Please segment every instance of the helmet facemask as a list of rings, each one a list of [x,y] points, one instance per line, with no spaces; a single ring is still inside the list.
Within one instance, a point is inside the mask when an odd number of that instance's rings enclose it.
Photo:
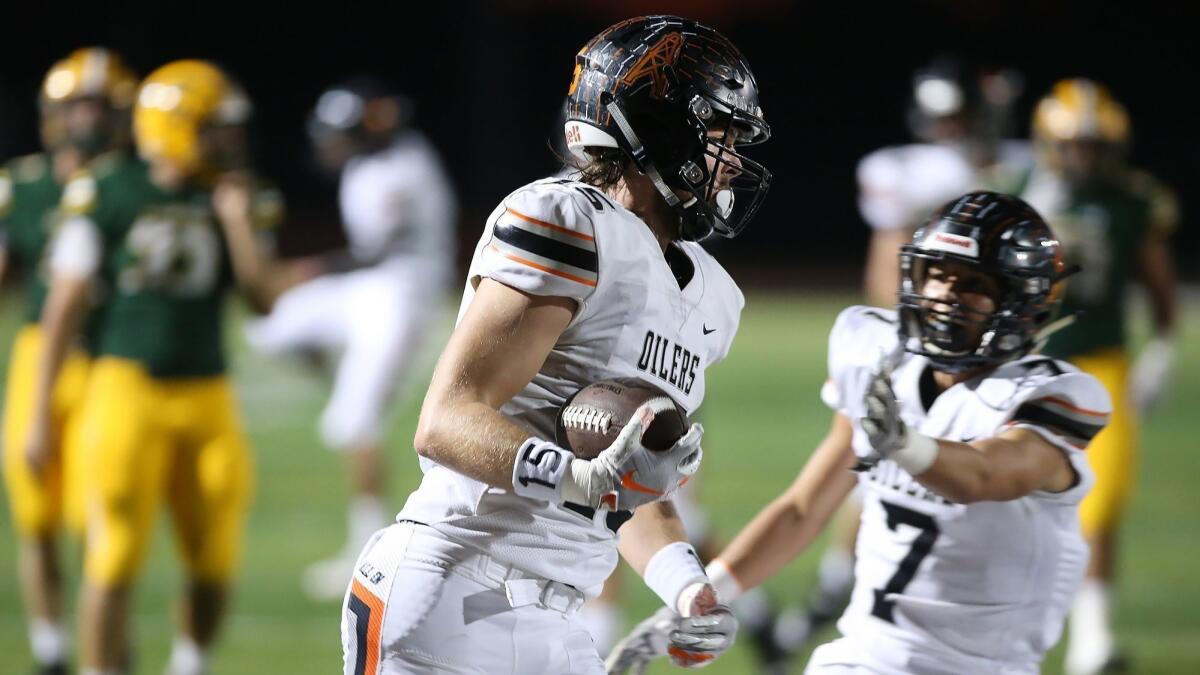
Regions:
[[[1009,360],[1023,345],[1018,331],[1012,330],[1013,312],[1007,301],[1010,294],[1005,288],[998,298],[993,298],[997,308],[988,313],[950,299],[924,295],[930,266],[950,260],[978,269],[977,263],[941,253],[927,253],[906,245],[901,250],[900,334],[909,344],[908,350],[923,355],[943,372],[959,373]]]
[[[1060,246],[1037,213],[1014,211],[1011,206],[1001,205],[1005,215],[997,215],[998,221],[976,225],[959,222],[952,217],[936,218],[914,236],[913,244],[902,246],[900,256],[899,331],[908,351],[926,356],[940,371],[955,373],[995,366],[1039,349],[1051,331],[1050,322],[1057,309],[1063,280],[1075,270],[1063,269]],[[993,301],[994,309],[988,313],[946,297],[927,296],[929,267],[940,264],[963,266],[996,282],[986,294]],[[975,204],[986,204],[990,193],[974,193],[958,200],[970,214],[970,197],[976,197]],[[956,289],[956,294],[985,292],[981,290]]]
[[[701,240],[714,233],[731,238],[740,233],[762,204],[770,185],[772,175],[764,166],[740,153],[736,148],[761,143],[769,138],[770,130],[761,117],[726,105],[710,94],[686,88],[665,100],[639,98],[627,101],[607,95],[605,105],[621,133],[619,143],[642,173],[650,177],[660,195],[680,216],[679,238],[691,241]]]

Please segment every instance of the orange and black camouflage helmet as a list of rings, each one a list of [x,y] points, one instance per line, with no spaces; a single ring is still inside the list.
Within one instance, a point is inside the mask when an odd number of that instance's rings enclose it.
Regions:
[[[578,54],[567,94],[565,132],[567,147],[578,160],[586,164],[597,149],[618,148],[654,181],[660,195],[680,214],[680,238],[699,241],[713,232],[730,238],[738,234],[759,208],[771,182],[770,171],[736,151],[737,147],[761,143],[771,136],[759,105],[758,85],[747,61],[729,40],[710,27],[676,16],[650,16],[631,19],[613,25],[588,42]],[[722,164],[736,175],[728,186],[717,184]]]

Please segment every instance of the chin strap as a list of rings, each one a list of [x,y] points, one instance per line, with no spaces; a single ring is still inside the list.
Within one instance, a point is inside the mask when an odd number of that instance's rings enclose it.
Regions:
[[[676,211],[680,218],[680,236],[685,236],[683,221],[700,217],[698,210],[694,210],[700,200],[693,191],[690,199],[683,201],[665,181],[655,164],[646,157],[645,147],[629,122],[618,102],[613,99],[606,107],[629,146],[632,158],[642,172],[649,177],[664,201]],[[707,232],[711,232],[710,226]]]
[[[613,100],[607,105],[607,109],[630,147],[631,155],[638,166],[646,175],[650,177],[657,190],[671,207],[681,207],[681,200],[665,182],[654,163],[647,159],[644,146],[628,121],[617,101]],[[695,203],[695,197],[688,204]]]

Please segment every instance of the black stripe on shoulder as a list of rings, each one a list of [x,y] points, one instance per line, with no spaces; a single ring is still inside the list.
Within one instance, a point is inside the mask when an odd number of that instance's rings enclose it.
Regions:
[[[1052,358],[1046,357],[1019,364],[1031,373],[1039,372],[1043,372],[1053,376],[1059,376],[1065,373],[1059,366],[1057,361]]]
[[[598,257],[596,252],[583,249],[522,229],[511,224],[500,221],[494,226],[494,236],[507,244],[545,258],[598,274]]]
[[[1012,421],[1018,423],[1028,423],[1039,426],[1045,427],[1065,437],[1069,441],[1076,442],[1081,445],[1086,445],[1097,434],[1103,429],[1104,425],[1087,423],[1064,416],[1032,402],[1021,405],[1013,416]]]
[[[863,315],[868,316],[884,323],[890,326],[896,325],[896,321],[887,317],[875,310],[868,309],[862,312]]]

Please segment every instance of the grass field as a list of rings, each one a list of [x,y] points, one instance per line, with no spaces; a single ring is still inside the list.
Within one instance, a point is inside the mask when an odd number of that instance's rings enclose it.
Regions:
[[[337,456],[322,450],[315,439],[315,422],[327,385],[289,361],[266,361],[237,347],[234,359],[244,413],[257,454],[258,485],[236,600],[212,666],[216,675],[340,673],[339,606],[309,602],[298,590],[303,566],[334,551],[343,538],[345,489]],[[751,295],[740,335],[727,362],[712,370],[704,416],[707,454],[702,488],[716,528],[728,537],[763,504],[789,483],[827,426],[829,414],[816,395],[824,376],[825,336],[845,297]],[[1171,397],[1143,433],[1145,451],[1121,560],[1125,580],[1118,597],[1120,638],[1134,656],[1137,673],[1200,673],[1200,471],[1200,418],[1191,406],[1200,400],[1200,305],[1191,301],[1180,363]],[[160,530],[138,588],[134,626],[139,674],[161,673],[171,636],[170,607],[180,574],[166,526]],[[0,675],[26,673],[30,663],[15,577],[11,521],[6,507],[0,511]],[[410,439],[422,387],[417,385],[391,426],[392,500],[397,508],[419,478]],[[813,580],[817,551],[796,561],[768,585],[776,602],[796,602]],[[749,648],[738,646],[705,673],[746,675],[754,672]],[[653,609],[653,596],[633,579],[625,585],[631,623]],[[12,298],[0,310],[0,340],[5,358],[16,319]],[[1045,671],[1059,673],[1057,649]],[[679,672],[661,664],[654,673]]]

